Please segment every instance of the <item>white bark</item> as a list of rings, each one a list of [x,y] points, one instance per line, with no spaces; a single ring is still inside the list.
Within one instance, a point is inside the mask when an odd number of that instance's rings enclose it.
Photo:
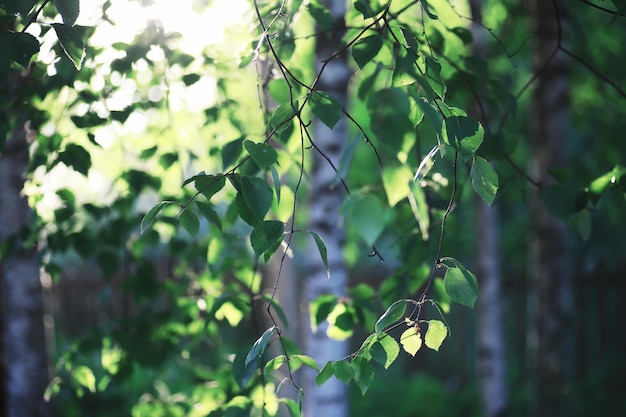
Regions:
[[[508,404],[508,391],[506,373],[507,368],[502,320],[502,279],[500,265],[499,241],[500,229],[497,208],[488,206],[476,195],[477,205],[478,274],[480,287],[477,302],[478,324],[478,354],[477,369],[485,417],[501,417],[507,414]],[[478,0],[470,0],[473,23],[471,27],[474,41],[472,48],[474,54],[485,59],[486,41],[486,31],[479,24],[482,20],[482,2]],[[489,114],[481,114],[475,104],[474,116],[485,125],[487,120],[481,120]]]
[[[317,151],[313,150],[312,170],[310,178],[311,199],[309,203],[310,221],[310,229],[321,236],[327,246],[330,275],[330,280],[316,248],[312,243],[307,262],[308,272],[304,278],[303,287],[304,297],[307,307],[311,301],[323,294],[334,294],[341,297],[344,293],[347,281],[347,274],[343,259],[344,232],[342,228],[339,209],[345,195],[341,185],[332,185],[336,174],[328,163]],[[334,377],[318,388],[314,381],[315,373],[308,371],[303,376],[303,384],[305,391],[303,406],[305,417],[345,417],[348,412],[348,391],[345,385]],[[348,355],[348,343],[336,341],[328,338],[325,332],[326,326],[319,326],[316,332],[312,333],[308,325],[304,337],[306,353],[311,356],[322,366],[328,361],[340,359]],[[332,130],[318,120],[314,121],[313,129],[314,141],[319,148],[336,166],[343,151],[346,140],[346,121],[344,117]],[[331,94],[345,105],[350,72],[344,59],[338,58],[327,64],[317,88]],[[334,32],[329,37],[319,36],[317,43],[316,54],[318,63],[329,57],[334,53],[345,30],[344,17],[346,9],[344,0],[324,1],[335,21]]]
[[[568,406],[566,398],[568,387],[568,351],[571,347],[570,319],[572,314],[571,274],[567,250],[567,231],[564,222],[552,216],[541,202],[538,189],[531,192],[531,207],[530,278],[531,292],[529,300],[530,325],[527,338],[529,369],[534,380],[531,392],[530,414],[534,416],[569,415],[571,411]],[[566,141],[568,128],[569,88],[567,59],[559,52],[543,70],[546,61],[551,55],[558,41],[558,22],[554,7],[556,3],[560,4],[561,25],[565,24],[565,13],[564,2],[548,2],[536,0],[534,6],[535,41],[534,46],[535,70],[541,72],[534,90],[531,125],[532,149],[531,174],[545,186],[551,182],[547,172],[550,168],[564,164],[566,160]]]
[[[33,417],[50,415],[49,405],[43,401],[43,392],[48,382],[46,346],[44,337],[42,293],[38,265],[35,248],[23,248],[23,241],[17,240],[14,253],[8,257],[1,259],[0,268],[3,290],[4,349],[6,353],[6,386],[7,406],[6,415],[10,417]],[[0,241],[4,241],[30,222],[31,212],[25,197],[21,194],[24,183],[23,177],[28,161],[28,148],[25,129],[17,129],[7,143],[0,160]]]

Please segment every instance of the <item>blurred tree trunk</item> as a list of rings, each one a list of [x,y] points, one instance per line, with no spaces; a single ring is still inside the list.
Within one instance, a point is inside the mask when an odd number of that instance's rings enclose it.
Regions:
[[[477,301],[478,325],[478,350],[477,371],[480,384],[483,408],[485,417],[502,417],[507,415],[508,403],[508,394],[506,372],[506,361],[502,320],[502,299],[499,245],[500,227],[497,208],[488,206],[476,195],[476,211],[478,262],[478,275],[480,288]],[[471,29],[473,37],[472,51],[474,56],[486,59],[486,30],[481,26],[483,5],[481,0],[470,0],[472,22]],[[487,118],[489,114],[483,114],[476,102],[472,115],[489,130]],[[489,110],[483,108],[485,113]]]
[[[11,417],[35,417],[52,415],[50,405],[44,401],[43,394],[48,381],[47,357],[43,321],[43,303],[37,256],[35,247],[25,247],[23,241],[18,237],[21,230],[30,224],[32,214],[26,198],[22,194],[25,173],[29,156],[27,137],[29,130],[25,124],[15,130],[7,142],[0,158],[0,240],[3,250],[0,260],[0,274],[3,295],[2,310],[4,354],[3,359],[6,370],[4,376],[4,390],[6,408],[1,414]]]
[[[571,414],[567,396],[568,392],[569,350],[571,346],[570,316],[572,312],[571,289],[571,274],[567,250],[568,239],[566,225],[549,213],[541,201],[540,190],[535,188],[531,193],[530,286],[530,326],[527,338],[529,361],[532,383],[529,416],[566,416]],[[560,30],[566,23],[565,2],[535,0],[533,7],[534,37],[534,70],[539,74],[534,91],[531,118],[531,144],[532,148],[531,173],[544,187],[550,184],[549,169],[563,165],[566,161],[569,103],[568,63],[564,54],[558,52],[552,56],[560,39]]]
[[[320,235],[326,244],[330,271],[330,280],[317,250],[314,245],[309,252],[307,262],[307,274],[303,278],[304,299],[308,304],[322,294],[334,294],[340,297],[344,294],[347,281],[347,273],[343,260],[343,246],[345,238],[340,219],[339,210],[345,194],[340,185],[333,185],[336,173],[319,152],[313,150],[309,208],[310,218],[310,229]],[[348,391],[345,384],[333,378],[318,388],[314,381],[315,373],[306,371],[303,383],[305,391],[303,406],[305,417],[346,417],[348,410]],[[321,366],[328,361],[340,359],[348,354],[348,343],[336,341],[328,338],[325,332],[327,326],[319,326],[315,333],[311,333],[310,326],[304,332],[304,344],[307,354],[313,357]],[[344,19],[346,8],[344,0],[328,0],[323,2],[330,11],[334,21],[332,32],[318,38],[316,48],[316,61],[320,66],[322,61],[335,53],[345,31]],[[344,117],[332,130],[318,120],[314,120],[313,131],[315,144],[336,166],[345,146],[347,130],[346,121]],[[345,106],[350,71],[344,58],[336,58],[327,65],[318,84],[318,89],[329,92]]]

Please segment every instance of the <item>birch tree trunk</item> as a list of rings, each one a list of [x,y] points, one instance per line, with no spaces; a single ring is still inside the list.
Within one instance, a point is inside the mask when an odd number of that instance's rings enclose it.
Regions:
[[[550,214],[542,203],[539,189],[532,189],[531,196],[530,286],[530,326],[527,339],[530,370],[533,381],[531,393],[529,414],[533,416],[566,416],[572,413],[566,397],[568,389],[568,351],[571,347],[570,317],[572,313],[571,278],[567,248],[567,231],[564,223]],[[547,170],[566,163],[566,142],[568,126],[569,92],[567,57],[558,52],[545,67],[546,62],[552,55],[559,40],[559,27],[564,27],[566,14],[564,2],[535,0],[533,14],[535,71],[540,74],[534,89],[531,119],[531,141],[532,149],[531,174],[544,185],[549,185],[550,179]]]
[[[345,195],[344,191],[341,187],[333,184],[336,173],[319,152],[313,150],[312,169],[310,180],[311,196],[309,204],[310,220],[310,229],[320,235],[326,244],[330,271],[330,280],[317,250],[312,244],[307,261],[307,273],[304,277],[303,289],[306,305],[322,294],[334,294],[340,297],[344,294],[347,281],[347,274],[343,259],[344,232],[341,223],[339,209]],[[314,381],[315,374],[307,369],[303,381],[305,392],[303,407],[305,417],[346,417],[348,410],[348,391],[346,385],[333,377],[318,388]],[[321,366],[328,361],[340,359],[348,355],[348,343],[329,339],[326,334],[326,326],[319,326],[316,332],[312,333],[309,325],[305,330],[304,343],[307,354],[313,357]],[[318,120],[314,120],[313,125],[314,140],[317,146],[336,166],[345,146],[347,130],[346,121],[343,117],[332,130]],[[319,64],[335,52],[345,31],[344,19],[346,8],[344,0],[328,0],[323,2],[331,12],[334,22],[332,32],[318,37],[316,48],[316,60]],[[318,89],[330,93],[345,106],[350,71],[344,58],[333,59],[326,67],[318,84]]]
[[[6,364],[6,408],[2,414],[11,417],[38,417],[51,415],[50,405],[43,400],[43,394],[48,381],[47,357],[43,321],[43,303],[37,256],[35,247],[23,247],[23,242],[18,239],[8,244],[11,254],[0,257],[0,274],[3,288],[3,339]],[[24,175],[28,161],[27,128],[17,128],[7,142],[0,159],[0,242],[5,243],[9,237],[17,233],[31,221],[31,212],[26,199],[21,193],[24,185]]]
[[[502,301],[500,260],[499,247],[500,226],[497,208],[486,205],[480,197],[476,196],[476,210],[478,261],[478,275],[480,288],[477,301],[478,325],[478,333],[477,337],[478,347],[477,373],[479,379],[484,413],[485,417],[503,417],[507,415],[508,403],[508,394],[506,372],[506,361],[502,320]],[[471,29],[473,37],[473,55],[486,59],[486,32],[480,24],[482,20],[482,0],[470,0],[470,4],[472,19]],[[476,103],[472,116],[476,118],[488,129],[487,114],[481,114]]]

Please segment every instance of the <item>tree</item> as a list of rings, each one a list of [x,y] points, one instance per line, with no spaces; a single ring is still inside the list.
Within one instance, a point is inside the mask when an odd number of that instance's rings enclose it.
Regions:
[[[527,214],[522,200],[529,184],[543,188],[535,207],[545,207],[588,237],[591,214],[617,213],[624,169],[602,156],[603,169],[570,167],[571,183],[553,171],[557,184],[539,184],[523,170],[533,149],[522,140],[530,84],[542,78],[544,67],[527,70],[528,47],[518,55],[507,52],[509,44],[524,45],[528,27],[503,22],[501,13],[516,6],[504,1],[487,1],[483,27],[491,54],[468,53],[473,37],[463,8],[453,9],[448,2],[407,1],[379,2],[358,0],[344,10],[335,2],[252,2],[221,43],[191,54],[180,43],[181,38],[155,17],[132,39],[101,46],[87,40],[114,19],[115,2],[105,2],[101,21],[94,30],[76,24],[79,1],[28,3],[19,11],[6,1],[0,5],[6,19],[17,22],[15,27],[3,27],[2,40],[17,52],[20,41],[29,45],[28,53],[3,57],[0,68],[40,68],[41,95],[25,100],[40,110],[27,189],[39,217],[28,239],[40,241],[45,270],[60,283],[66,259],[85,259],[98,268],[109,293],[122,292],[119,308],[61,354],[46,396],[59,395],[69,416],[96,409],[103,413],[147,415],[277,414],[282,407],[299,416],[303,391],[313,399],[311,378],[324,389],[337,382],[352,383],[364,394],[375,386],[375,375],[400,362],[409,364],[428,347],[442,357],[448,348],[466,345],[448,337],[476,300],[478,279],[471,271],[477,253],[467,220],[475,218],[473,197]],[[260,273],[264,262],[293,254],[300,272],[320,272],[325,290],[305,288],[311,326],[335,339],[357,338],[355,347],[318,359],[321,347],[300,351],[307,346],[287,338],[286,326],[300,319],[285,313],[276,294],[280,287],[295,284],[279,271],[267,289]],[[512,238],[511,216],[506,216],[501,227],[503,247],[523,248],[524,239]],[[196,90],[209,97],[188,113],[170,105],[190,98]],[[319,216],[315,204],[334,208],[342,195],[343,231],[336,227],[336,212]],[[361,276],[344,291],[343,265]],[[518,265],[508,250],[501,267],[507,276]],[[473,120],[476,102],[491,110]],[[385,278],[366,274],[382,262]],[[99,176],[104,191],[91,192],[94,176]],[[47,211],[42,203],[52,193],[57,205]],[[51,178],[56,169],[65,180],[51,188]],[[329,44],[321,39],[329,31],[338,37]],[[341,136],[326,147],[325,133]],[[569,56],[576,55],[561,42],[557,49]],[[298,210],[310,202],[313,212]],[[485,29],[494,23],[500,33]],[[60,16],[63,22],[46,25]],[[295,397],[285,392],[295,386]]]

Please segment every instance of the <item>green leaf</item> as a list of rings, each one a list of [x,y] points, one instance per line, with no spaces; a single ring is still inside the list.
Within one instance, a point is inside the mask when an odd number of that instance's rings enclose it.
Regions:
[[[453,116],[446,119],[444,123],[445,129],[444,141],[458,151],[465,160],[469,160],[473,156],[480,146],[484,137],[484,131],[481,125],[473,119],[466,116]]]
[[[374,377],[374,368],[372,364],[368,361],[361,357],[357,357],[350,363],[354,371],[354,381],[361,390],[362,395],[365,395],[368,390],[371,383]]]
[[[237,177],[239,188],[238,190],[255,221],[260,222],[265,217],[271,206],[273,198],[273,192],[270,186],[263,180],[253,176],[241,175]]]
[[[40,49],[40,45],[35,37],[28,33],[18,33],[14,35],[13,59],[24,68],[28,68],[29,67],[32,56],[38,53]]]
[[[407,198],[410,191],[409,184],[411,176],[411,173],[405,165],[395,167],[393,166],[387,165],[383,171],[382,174],[383,185],[386,193],[388,202],[391,207],[395,206],[399,202]]]
[[[91,166],[91,157],[88,151],[87,151],[81,146],[74,144],[68,144],[63,151],[59,154],[58,159],[59,161],[72,168],[86,177]]]
[[[296,354],[297,355],[293,355],[289,358],[291,362],[298,363],[300,363],[318,372],[320,371],[319,367],[315,360],[309,356]]]
[[[49,382],[45,390],[43,397],[46,402],[50,401],[53,398],[60,392],[63,381],[60,377],[56,376]]]
[[[326,269],[328,279],[330,279],[330,272],[329,268],[328,259],[327,249],[325,244],[322,238],[315,232],[309,231],[309,233],[313,238],[318,249],[319,254]]]
[[[319,296],[314,300],[310,302],[309,309],[310,319],[311,323],[312,331],[316,331],[318,326],[322,321],[326,320],[328,316],[331,312],[337,303],[337,296],[330,294],[324,294]]]
[[[345,360],[334,361],[332,366],[333,370],[333,374],[341,381],[347,384],[351,381],[354,375],[354,370],[351,366],[350,363]]]
[[[151,223],[152,223],[154,219],[162,209],[171,204],[176,204],[172,201],[162,201],[153,206],[144,216],[141,221],[140,228],[140,234],[143,234]]]
[[[379,340],[370,347],[370,353],[373,359],[380,363],[387,369],[397,359],[400,349],[398,344],[395,339],[385,333]]]
[[[588,209],[583,209],[573,215],[570,219],[571,223],[584,241],[588,240],[591,234],[591,217]]]
[[[315,91],[310,94],[308,103],[314,115],[318,117],[325,125],[332,129],[338,122],[341,118],[343,114],[342,106],[336,98],[325,92],[319,91]]]
[[[76,383],[87,389],[91,392],[95,392],[96,388],[96,379],[91,369],[85,366],[78,366],[72,370],[72,380]]]
[[[333,20],[329,10],[322,4],[317,0],[310,0],[307,5],[307,9],[309,13],[314,20],[316,25],[321,31],[325,31],[331,29],[333,24]]]
[[[350,212],[350,220],[357,233],[362,237],[368,246],[373,246],[385,227],[386,214],[378,198],[371,195],[365,195],[356,201]]]
[[[269,361],[265,364],[264,369],[266,372],[270,372],[274,371],[278,369],[286,362],[287,362],[287,358],[284,354],[274,358]]]
[[[256,225],[250,236],[251,245],[257,257],[260,257],[265,254],[265,261],[267,261],[280,245],[283,239],[284,231],[284,223],[276,220],[267,220]]]
[[[408,196],[409,201],[412,212],[418,224],[423,240],[427,241],[429,237],[430,218],[429,209],[425,194],[421,187],[414,182],[410,182],[409,185],[411,192]]]
[[[12,14],[19,14],[25,17],[28,13],[37,2],[37,0],[2,0],[0,4],[5,11]]]
[[[200,212],[209,222],[217,227],[222,232],[222,224],[220,219],[216,211],[212,208],[210,204],[196,200],[196,204]]]
[[[299,105],[296,103],[286,103],[281,105],[275,110],[270,119],[270,127],[276,130],[277,133],[280,133],[289,127],[291,123],[290,122],[294,117],[296,113],[293,107]]]
[[[354,60],[361,69],[377,55],[381,49],[383,44],[383,38],[378,35],[371,35],[360,39],[352,46],[352,56]]]
[[[249,364],[262,356],[271,337],[277,330],[276,326],[272,326],[265,331],[262,336],[257,339],[251,349],[248,353],[245,360],[245,366],[246,368]]]
[[[191,73],[189,74],[185,74],[182,78],[183,83],[187,86],[193,85],[194,84],[199,81],[201,77],[199,74]]]
[[[405,330],[400,337],[400,342],[403,348],[409,355],[414,356],[421,347],[422,343],[421,333],[415,327],[411,327]]]
[[[277,162],[277,153],[275,149],[271,146],[263,143],[256,143],[249,140],[244,140],[244,146],[246,150],[261,169],[267,168]]]
[[[318,386],[320,386],[329,379],[333,376],[333,365],[332,361],[328,361],[323,367],[322,369],[315,378],[315,381]]]
[[[487,160],[479,156],[475,156],[470,173],[473,188],[488,205],[491,205],[495,199],[498,188],[498,177],[496,172]]]
[[[281,196],[281,186],[280,177],[276,169],[273,165],[269,167],[272,175],[272,180],[277,200],[277,204],[280,204]]]
[[[354,5],[355,9],[361,13],[365,19],[376,16],[377,14],[385,8],[385,5],[380,5],[379,0],[355,0]]]
[[[185,185],[193,180],[195,187],[197,191],[201,193],[209,200],[218,192],[224,187],[225,183],[225,177],[222,175],[197,175],[186,181],[183,185]]]
[[[55,6],[61,15],[64,23],[69,26],[73,26],[76,21],[79,15],[79,0],[53,0]]]
[[[67,56],[73,63],[76,69],[79,70],[82,66],[85,55],[85,48],[82,37],[78,31],[71,26],[65,24],[55,23],[50,24],[54,28],[62,48]]]
[[[384,332],[388,327],[394,324],[403,318],[405,314],[407,304],[407,300],[397,300],[382,314],[378,320],[375,325],[375,332],[378,333]]]
[[[437,351],[443,342],[447,335],[448,330],[444,323],[438,320],[430,320],[428,323],[428,329],[425,335],[425,341],[426,346],[436,351]]]
[[[476,277],[471,272],[466,269],[457,261],[452,258],[445,258],[441,261],[450,261],[456,266],[448,268],[444,276],[444,285],[447,293],[454,302],[473,308],[478,292],[478,283]]]
[[[238,138],[224,145],[221,151],[223,169],[226,170],[230,165],[234,163],[241,154],[242,148],[243,138]]]
[[[199,220],[196,214],[188,209],[184,209],[179,216],[179,220],[181,224],[187,231],[191,236],[195,236],[198,234],[200,225]]]

